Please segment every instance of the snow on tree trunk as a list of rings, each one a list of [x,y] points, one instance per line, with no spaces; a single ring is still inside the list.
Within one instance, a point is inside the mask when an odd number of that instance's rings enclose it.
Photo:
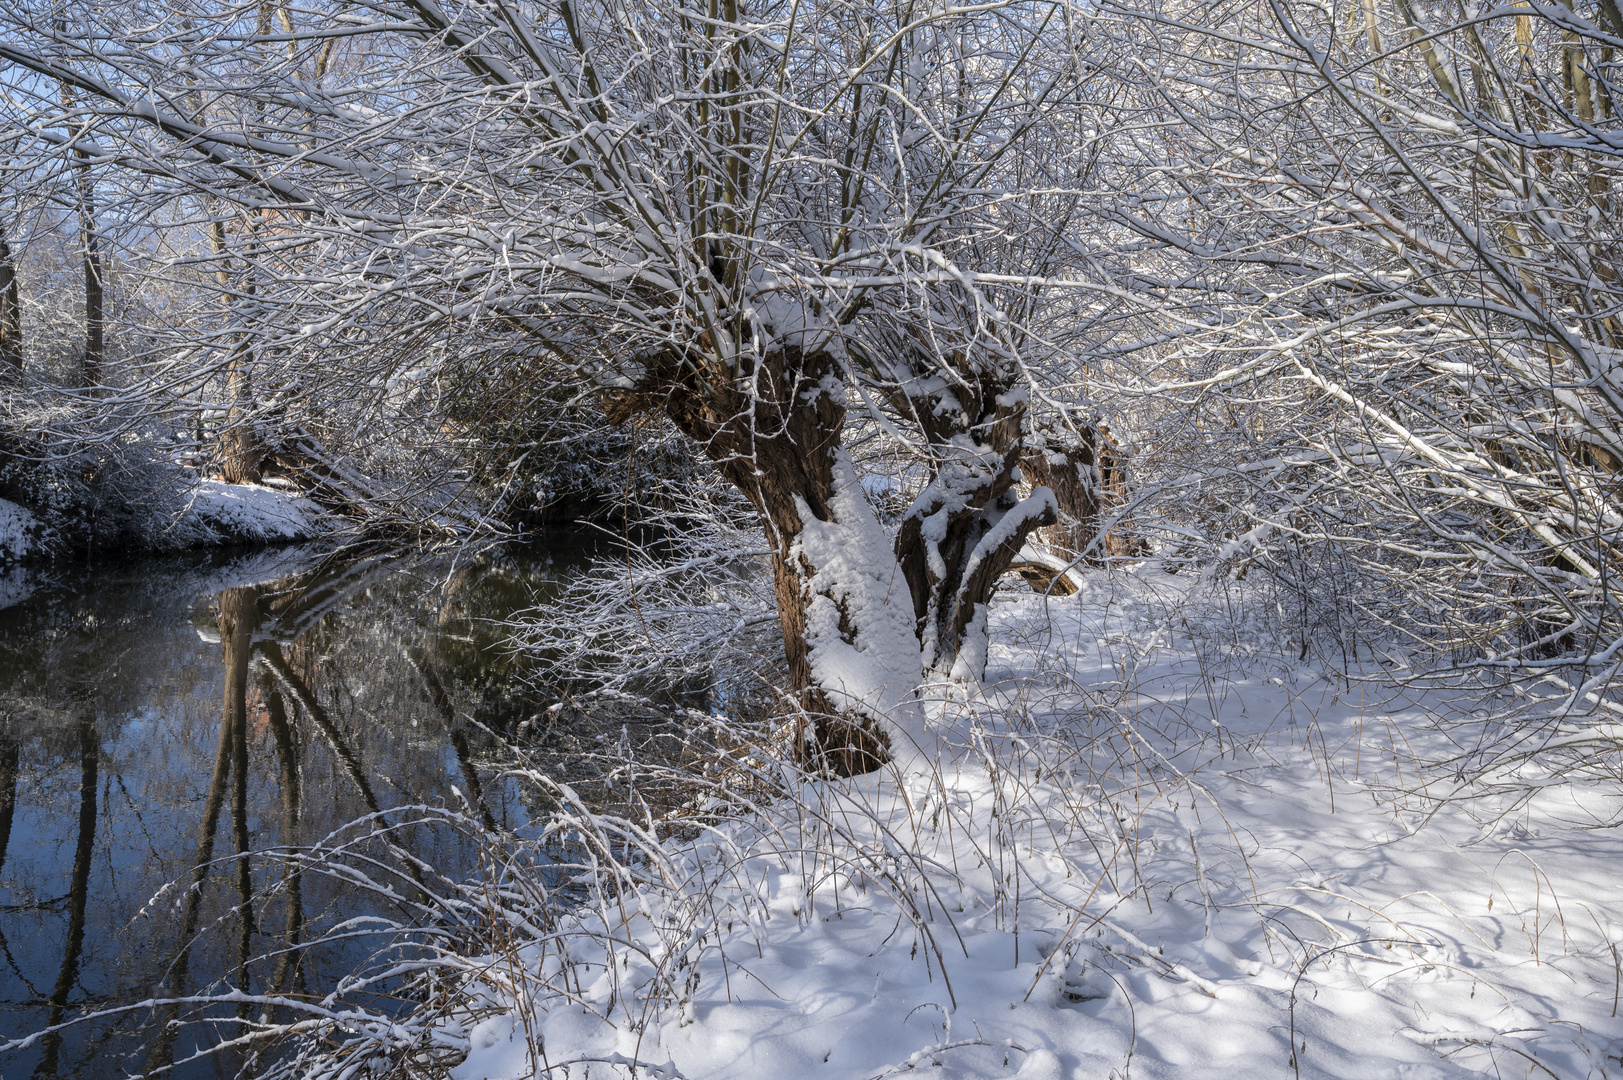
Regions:
[[[771,553],[776,602],[791,684],[808,719],[803,746],[834,774],[847,775],[870,771],[894,756],[908,757],[922,737],[922,719],[913,695],[921,680],[920,656],[909,599],[885,533],[866,498],[840,438],[845,416],[845,389],[836,360],[825,351],[809,353],[792,348],[732,358],[740,369],[721,379],[712,369],[725,362],[698,350],[651,357],[648,385],[664,388],[659,396],[643,393],[623,395],[609,404],[613,420],[659,404],[683,432],[696,440],[759,512]],[[702,377],[682,378],[683,372],[696,369]]]
[[[809,683],[825,716],[870,718],[884,736],[892,756],[906,758],[923,745],[922,719],[914,694],[923,674],[912,609],[888,538],[866,498],[847,451],[835,449],[826,515],[812,512],[810,505],[800,500],[802,530],[779,569],[779,593],[795,587],[803,624]],[[871,752],[856,744],[848,749],[835,745],[833,753]]]
[[[933,478],[907,511],[895,542],[897,559],[912,600],[925,669],[935,675],[967,682],[979,682],[986,665],[986,606],[997,583],[1033,529],[1057,520],[1053,494],[1040,488],[1022,501],[1014,490],[1027,405],[1023,394],[1009,391],[1001,380],[985,378],[942,389],[911,409],[925,431],[933,457]]]
[[[1073,435],[1045,426],[1028,434],[1020,470],[1033,487],[1048,487],[1055,495],[1059,520],[1039,533],[1054,555],[1069,562],[1080,559],[1101,565],[1109,555],[1129,554],[1134,544],[1116,528],[1101,534],[1108,511],[1123,501],[1126,486],[1125,469],[1121,454],[1102,425],[1089,424]]]

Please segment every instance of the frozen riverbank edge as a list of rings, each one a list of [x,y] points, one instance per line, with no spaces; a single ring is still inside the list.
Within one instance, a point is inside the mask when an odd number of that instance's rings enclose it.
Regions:
[[[371,1033],[336,1058],[305,1059],[306,1075],[348,1075],[372,1053],[376,1069],[435,1061],[455,1078],[878,1078],[911,1073],[949,1078],[1623,1076],[1618,941],[1623,905],[1615,874],[1623,844],[1611,828],[1615,791],[1547,783],[1538,801],[1514,811],[1485,802],[1440,802],[1448,777],[1417,778],[1414,761],[1442,749],[1431,700],[1314,666],[1284,662],[1251,648],[1235,615],[1191,599],[1185,579],[1098,575],[1077,598],[1000,597],[994,609],[990,674],[984,692],[933,702],[940,747],[933,763],[839,783],[802,781],[786,796],[751,804],[749,791],[771,762],[741,756],[732,779],[717,780],[713,823],[661,844],[647,823],[599,817],[556,788],[581,864],[571,908],[540,886],[534,855],[514,851],[479,892],[501,911],[499,947],[454,961],[459,993],[405,1023],[345,1025]]]
[[[318,538],[330,529],[330,516],[313,500],[286,489],[258,484],[229,484],[215,479],[199,479],[173,497],[177,507],[157,537],[167,549],[258,543],[284,543]],[[69,544],[68,538],[54,535],[29,508],[0,498],[0,566],[52,555]]]

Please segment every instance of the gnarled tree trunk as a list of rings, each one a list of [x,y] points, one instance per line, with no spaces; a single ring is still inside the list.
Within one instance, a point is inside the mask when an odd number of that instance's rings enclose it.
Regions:
[[[1126,499],[1126,474],[1124,457],[1102,425],[1088,424],[1075,436],[1045,425],[1027,434],[1020,470],[1033,487],[1045,486],[1054,492],[1059,518],[1039,535],[1055,556],[1068,562],[1078,560],[1100,566],[1111,556],[1132,554],[1134,542],[1118,529],[1105,530],[1107,514]]]
[[[1023,393],[1011,392],[1012,372],[991,366],[983,371],[966,371],[961,381],[912,397],[895,396],[926,436],[930,453],[931,481],[905,514],[895,542],[895,553],[912,601],[925,669],[933,674],[974,683],[983,676],[986,663],[986,613],[992,593],[1033,530],[1056,521],[1053,496],[1041,487],[1022,500],[1015,489],[1027,408]],[[909,380],[901,386],[917,385],[924,380]]]
[[[748,368],[729,375],[684,375],[684,369],[703,371],[719,362],[707,354],[670,354],[653,359],[649,385],[667,388],[659,403],[682,431],[696,440],[759,512],[771,553],[777,608],[791,683],[809,724],[802,746],[824,767],[841,776],[870,771],[895,754],[906,753],[923,734],[914,692],[922,678],[912,612],[887,537],[864,494],[854,468],[840,441],[845,415],[844,389],[836,361],[826,353],[787,349],[740,361]],[[657,402],[651,395],[631,394],[611,403],[611,417],[620,419]]]

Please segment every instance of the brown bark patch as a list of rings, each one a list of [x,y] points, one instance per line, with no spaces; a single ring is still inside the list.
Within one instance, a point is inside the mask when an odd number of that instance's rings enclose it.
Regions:
[[[1127,495],[1126,458],[1103,425],[1089,425],[1074,435],[1046,427],[1034,432],[1021,459],[1021,472],[1032,487],[1047,486],[1054,493],[1059,511],[1059,522],[1043,530],[1040,538],[1058,555],[1068,560],[1081,559],[1093,565],[1103,565],[1111,556],[1122,557],[1142,553],[1144,543],[1119,524],[1100,537],[1100,531],[1110,513],[1125,503]]]
[[[1018,561],[1010,563],[1007,572],[1016,574],[1031,587],[1033,591],[1044,594],[1052,594],[1064,596],[1074,595],[1078,590],[1074,582],[1070,578],[1054,568],[1040,563],[1025,561]]]

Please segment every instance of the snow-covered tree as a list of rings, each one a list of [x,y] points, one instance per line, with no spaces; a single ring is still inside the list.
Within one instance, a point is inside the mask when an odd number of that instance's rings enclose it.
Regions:
[[[1068,248],[1051,230],[1033,244],[1023,230],[1073,172],[1075,111],[1088,77],[1078,13],[1059,0],[1004,0],[966,7],[939,2],[638,4],[565,0],[554,8],[409,0],[405,4],[124,6],[69,15],[22,3],[3,9],[14,116],[68,159],[143,174],[211,224],[211,260],[222,280],[237,317],[215,331],[236,387],[280,385],[286,398],[317,380],[340,412],[362,398],[369,424],[417,391],[430,392],[444,358],[481,351],[495,362],[526,362],[575,387],[597,387],[616,416],[657,409],[695,441],[757,509],[767,534],[789,674],[823,746],[848,770],[884,754],[883,743],[917,737],[910,698],[926,671],[978,676],[980,628],[993,584],[1031,529],[1054,518],[1046,491],[1020,500],[1014,488],[1027,408],[1028,355],[1047,348],[1039,289],[1063,267]],[[852,401],[870,408],[928,455],[932,482],[908,516],[894,552],[840,440]]]

